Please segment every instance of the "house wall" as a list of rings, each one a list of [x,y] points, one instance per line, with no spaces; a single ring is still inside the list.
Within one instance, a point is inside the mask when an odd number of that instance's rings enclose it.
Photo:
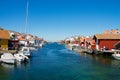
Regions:
[[[18,47],[18,42],[14,42],[14,46],[17,47]]]
[[[3,49],[7,49],[8,47],[8,40],[4,39],[2,40],[1,41],[1,48]]]
[[[25,41],[19,41],[19,44],[25,44]]]
[[[17,40],[9,40],[8,43],[8,50],[13,50],[18,49],[19,45]]]
[[[120,41],[120,40],[114,40],[110,39],[112,40],[99,40],[99,49],[103,48],[105,46],[107,49],[111,49],[116,47],[114,45],[119,41]]]
[[[36,42],[33,40],[29,40],[29,43],[34,44]]]

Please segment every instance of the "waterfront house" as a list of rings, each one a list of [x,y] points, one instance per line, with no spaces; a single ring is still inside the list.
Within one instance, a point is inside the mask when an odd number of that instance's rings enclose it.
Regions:
[[[8,30],[0,30],[0,48],[3,50],[7,50],[8,48],[8,41],[10,38],[10,34]]]
[[[16,40],[10,39],[9,42],[8,46],[9,48],[7,49],[11,50],[15,50],[19,48],[19,40],[17,38]]]
[[[65,40],[65,44],[70,44],[70,39],[68,38],[66,39]]]
[[[35,44],[35,40],[33,35],[29,34],[27,39],[29,43],[29,46],[33,46]]]
[[[35,40],[34,43],[35,46],[41,46],[39,45],[44,43],[44,40],[41,38],[39,38],[35,36],[34,39]]]
[[[19,45],[24,46],[25,46],[26,39],[24,34],[22,34],[16,37],[19,39]]]
[[[120,41],[120,34],[96,34],[96,36],[95,34],[93,38],[95,41],[96,45],[96,49],[99,50],[104,49],[102,48],[106,49],[110,49],[108,50],[115,48],[115,46],[114,45],[118,42]]]
[[[70,37],[69,40],[70,38],[70,43],[73,44],[74,44],[75,40],[75,37]]]
[[[86,37],[85,40],[85,47],[89,49],[95,49],[95,40],[93,40],[93,37]]]
[[[80,45],[80,37],[78,36],[77,35],[74,39],[74,44],[76,44]]]
[[[18,46],[19,40],[18,41],[17,36],[16,32],[10,31],[10,39],[8,43],[8,48],[9,50],[13,50],[18,49],[19,45]]]
[[[86,46],[85,41],[85,37],[81,37],[80,40],[80,46],[84,46],[85,47]]]
[[[75,40],[75,38],[74,37],[70,37],[70,38],[65,39],[65,43],[68,44],[74,44]]]

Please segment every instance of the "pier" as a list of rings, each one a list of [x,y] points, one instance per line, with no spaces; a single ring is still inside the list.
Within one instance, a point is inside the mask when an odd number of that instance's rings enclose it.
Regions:
[[[7,53],[12,53],[13,54],[18,52],[18,50],[5,50],[7,51],[3,50],[5,51],[0,51],[0,54]]]

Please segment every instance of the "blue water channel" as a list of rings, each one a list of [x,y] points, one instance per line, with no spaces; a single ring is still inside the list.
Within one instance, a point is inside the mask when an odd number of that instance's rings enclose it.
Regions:
[[[47,43],[43,48],[39,48],[38,51],[34,51],[33,54],[28,63],[25,63],[13,65],[2,63],[0,63],[0,80],[120,80],[120,61],[118,60],[114,60],[113,58],[106,56],[99,56],[82,53],[78,53],[68,50],[64,45],[57,43]]]

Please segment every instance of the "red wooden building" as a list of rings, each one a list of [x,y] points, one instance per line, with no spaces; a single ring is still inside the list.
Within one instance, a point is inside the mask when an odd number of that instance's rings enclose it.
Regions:
[[[115,46],[114,45],[118,42],[120,41],[120,34],[96,34],[96,36],[95,34],[93,38],[95,39],[96,45],[96,49],[99,50],[103,48],[105,48],[109,50],[115,48]]]

